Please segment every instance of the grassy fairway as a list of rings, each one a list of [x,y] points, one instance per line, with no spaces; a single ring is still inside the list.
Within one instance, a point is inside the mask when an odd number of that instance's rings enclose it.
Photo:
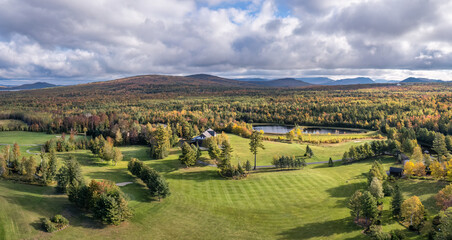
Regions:
[[[0,143],[3,144],[12,144],[17,143],[21,145],[36,144],[43,144],[47,141],[59,135],[55,135],[43,133],[30,132],[16,131],[6,131],[0,133]]]
[[[259,149],[257,164],[259,166],[268,165],[272,165],[273,156],[278,155],[303,156],[306,148],[306,144],[292,143],[285,143],[269,141],[264,141],[265,150]],[[328,161],[331,156],[334,160],[341,159],[344,152],[348,150],[352,146],[356,146],[373,140],[359,140],[355,141],[350,141],[342,143],[332,144],[310,145],[315,155],[311,159],[307,159],[308,162]],[[232,134],[228,134],[232,146],[234,150],[235,161],[246,162],[248,159],[253,165],[254,158],[249,149],[249,140]]]
[[[83,166],[83,172],[86,179],[107,179],[119,182],[131,181],[135,183],[120,188],[128,195],[134,215],[131,220],[117,227],[109,226],[105,227],[81,213],[68,202],[65,196],[54,194],[52,187],[31,186],[0,180],[0,239],[185,239],[367,239],[361,233],[361,229],[352,223],[347,206],[347,199],[356,189],[365,187],[366,183],[365,173],[370,169],[371,161],[360,162],[355,164],[330,168],[323,165],[311,165],[303,170],[281,171],[268,169],[251,175],[247,180],[225,180],[219,177],[215,168],[205,167],[181,168],[178,159],[179,149],[173,149],[169,157],[162,160],[149,160],[148,147],[141,146],[121,147],[126,159],[116,166],[102,162],[87,151],[80,151],[58,154],[62,160],[74,154]],[[145,187],[126,171],[127,160],[131,157],[137,157],[164,174],[170,184],[172,195],[161,202],[151,201]],[[401,182],[401,187],[406,197],[418,194],[430,213],[436,212],[433,197],[444,185],[433,181],[417,181],[407,180]],[[71,226],[60,232],[49,234],[41,232],[38,222],[41,217],[49,217],[60,212],[70,220]],[[386,231],[403,228],[395,222],[389,222],[383,227]],[[386,169],[393,164],[394,158],[384,158],[383,162]],[[389,214],[389,206],[385,204],[385,214]]]

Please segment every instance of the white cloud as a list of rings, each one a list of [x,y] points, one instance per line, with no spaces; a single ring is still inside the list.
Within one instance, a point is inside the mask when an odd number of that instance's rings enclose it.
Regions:
[[[364,1],[354,0],[341,1],[315,0],[302,1],[284,0],[225,1],[221,0],[138,0],[134,1],[108,0],[52,1],[0,0],[0,77],[13,78],[81,78],[103,78],[152,73],[177,74],[204,72],[217,73],[221,75],[272,75],[279,76],[310,74],[339,75],[376,74],[372,77],[397,77],[408,74],[424,74],[429,73],[433,76],[447,76],[443,73],[452,69],[452,35],[449,30],[452,25],[452,4],[445,0],[368,0]],[[280,15],[279,11],[283,5],[290,10],[290,15]]]

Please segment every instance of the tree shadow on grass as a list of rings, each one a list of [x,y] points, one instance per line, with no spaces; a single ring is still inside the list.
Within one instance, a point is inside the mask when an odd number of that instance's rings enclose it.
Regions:
[[[354,224],[350,218],[342,218],[344,219],[332,220],[328,221],[304,224],[303,226],[298,227],[284,231],[278,234],[280,237],[280,239],[300,239],[323,238],[328,238],[332,235],[346,233],[358,230],[360,229]]]
[[[127,169],[103,169],[102,171],[88,172],[83,174],[86,176],[92,179],[103,179],[111,181],[118,183],[122,182],[126,182],[133,181],[134,179],[130,174],[129,176]]]
[[[193,169],[188,170],[190,171],[180,172],[176,172],[165,175],[166,179],[188,180],[196,181],[201,182],[212,180],[222,180],[225,178],[222,178],[215,170]]]
[[[357,190],[366,188],[366,184],[365,182],[361,182],[357,183],[358,182],[354,182],[352,183],[348,183],[332,188],[326,190],[326,192],[330,194],[331,197],[344,198],[348,198]]]
[[[15,191],[20,190],[21,193],[14,193],[1,197],[10,204],[17,205],[19,208],[29,212],[32,212],[39,216],[39,219],[29,223],[33,228],[40,231],[43,230],[41,223],[43,218],[49,218],[54,216],[60,214],[67,218],[72,226],[78,226],[86,228],[100,229],[104,227],[104,225],[90,217],[81,210],[77,208],[71,203],[68,200],[64,195],[56,194],[51,187],[43,187],[20,184],[2,184],[2,187],[10,188]],[[38,195],[30,195],[32,194],[40,194]]]

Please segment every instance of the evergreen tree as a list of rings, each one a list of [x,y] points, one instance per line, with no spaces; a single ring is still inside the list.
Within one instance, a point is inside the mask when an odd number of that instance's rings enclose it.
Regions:
[[[263,131],[253,131],[253,132],[250,137],[250,144],[249,142],[251,152],[254,156],[254,170],[258,169],[257,168],[257,156],[258,150],[259,148],[264,149],[265,149],[264,145],[263,144]]]
[[[331,157],[330,157],[328,162],[328,166],[331,167],[335,166],[334,165],[334,163]]]
[[[57,172],[58,160],[56,156],[55,151],[51,151],[49,154],[48,171],[48,179],[49,181],[53,181],[55,178],[57,174]]]
[[[68,187],[77,187],[83,184],[84,182],[80,166],[76,159],[72,156],[71,156],[69,160],[65,162],[65,163],[60,169],[56,177],[57,181],[57,191],[62,192],[67,192]]]
[[[358,221],[361,215],[363,206],[363,194],[361,190],[357,190],[352,196],[349,201],[348,206],[350,209],[351,216],[357,221]]]
[[[230,164],[230,161],[232,157],[232,154],[233,150],[231,144],[228,142],[230,141],[224,141],[223,144],[223,148],[221,149],[220,160],[218,164],[218,167],[226,166],[226,165]]]
[[[364,191],[366,192],[363,192],[362,203],[362,216],[366,218],[366,225],[368,222],[368,220],[371,220],[377,217],[378,211],[377,207],[377,203],[375,199],[372,194],[368,191]]]
[[[4,157],[2,156],[0,156],[0,175],[1,177],[5,177],[9,174],[7,173],[8,171],[6,161]]]
[[[442,156],[447,156],[448,154],[447,148],[444,135],[440,133],[436,133],[435,136],[432,149],[437,153],[438,157],[438,161],[441,161]]]
[[[201,150],[198,144],[195,148],[196,152],[196,160],[199,160],[201,158],[202,154]]]
[[[155,187],[156,191],[156,195],[159,199],[160,202],[161,198],[165,198],[169,196],[170,194],[169,186],[166,180],[160,175],[159,175],[155,182],[156,186]]]
[[[245,170],[248,172],[250,172],[252,168],[252,167],[249,160],[247,160],[245,166]]]
[[[392,211],[393,216],[398,217],[400,216],[401,212],[401,206],[404,200],[403,201],[403,197],[399,187],[397,183],[394,188],[394,191],[393,198],[391,203]]]
[[[346,164],[349,163],[349,155],[347,151],[345,152],[344,153],[342,159],[342,164]]]
[[[187,167],[195,165],[197,156],[195,150],[186,142],[184,142],[182,148],[182,155],[179,156],[179,161]]]
[[[314,154],[312,150],[309,146],[308,144],[306,147],[305,156],[308,156],[310,159]]]
[[[383,188],[381,181],[376,177],[374,177],[371,182],[370,186],[369,187],[369,191],[377,200],[382,198],[384,197]]]
[[[208,148],[209,148],[208,152],[211,159],[219,160],[220,159],[221,151],[216,142],[214,138],[209,138],[208,143]]]

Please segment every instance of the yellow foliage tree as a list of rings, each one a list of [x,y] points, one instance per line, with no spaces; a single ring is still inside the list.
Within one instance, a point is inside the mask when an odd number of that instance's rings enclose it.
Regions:
[[[425,166],[423,162],[417,162],[414,166],[414,175],[419,176],[424,176],[426,175]]]
[[[405,164],[404,169],[404,174],[408,176],[410,176],[414,175],[414,170],[415,166],[413,162],[409,161]]]
[[[401,210],[402,217],[403,217],[405,222],[409,223],[409,225],[414,227],[417,228],[421,225],[424,220],[424,216],[425,212],[423,204],[417,196],[412,196],[412,197],[406,200],[402,203]]]
[[[445,165],[446,167],[446,172],[448,173],[446,173],[448,180],[452,180],[452,160],[448,160],[450,161],[447,161]]]
[[[444,165],[445,164],[440,163],[437,161],[432,161],[434,162],[430,165],[431,173],[432,177],[436,179],[441,179],[445,177],[446,175],[446,169]]]

